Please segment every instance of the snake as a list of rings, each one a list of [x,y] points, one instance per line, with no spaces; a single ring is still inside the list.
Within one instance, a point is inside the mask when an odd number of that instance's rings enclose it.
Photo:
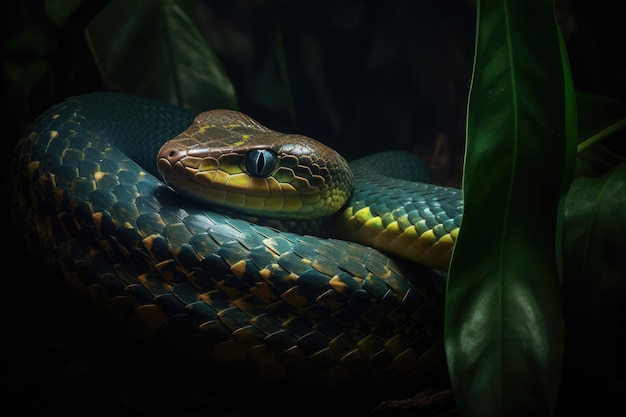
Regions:
[[[112,315],[139,333],[177,339],[198,362],[222,377],[245,375],[251,381],[309,381],[314,388],[350,385],[393,387],[406,380],[415,387],[445,373],[442,345],[443,315],[446,271],[462,219],[462,191],[418,181],[425,172],[406,154],[391,150],[347,162],[328,147],[304,135],[281,133],[267,128],[245,114],[232,110],[212,110],[199,114],[179,106],[123,93],[100,92],[70,97],[49,108],[35,120],[15,147],[11,175],[11,198],[15,222],[29,249],[59,271],[69,292],[92,299],[103,314]],[[388,156],[401,157],[389,165]]]

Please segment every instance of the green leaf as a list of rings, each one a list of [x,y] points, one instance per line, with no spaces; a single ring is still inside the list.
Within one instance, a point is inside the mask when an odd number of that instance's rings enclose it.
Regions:
[[[159,99],[202,112],[211,108],[237,108],[234,87],[193,17],[195,3],[182,0],[159,0],[149,1],[127,0],[114,0],[89,24],[88,33],[91,47],[104,79],[111,89]]]
[[[466,155],[463,180],[464,216],[451,264],[446,295],[445,346],[450,375],[461,414],[465,416],[549,416],[554,412],[561,374],[563,349],[563,323],[561,306],[558,257],[559,205],[571,174],[572,161],[566,159],[575,154],[575,121],[566,119],[572,116],[572,103],[566,103],[570,82],[562,56],[559,30],[554,17],[553,3],[543,0],[487,0],[478,2],[477,33],[472,84],[468,106]]]
[[[623,355],[624,319],[626,315],[626,233],[626,218],[623,211],[626,206],[626,164],[622,163],[601,177],[589,178],[580,176],[574,180],[566,200],[564,254],[566,260],[564,272],[564,304],[567,327],[567,350],[566,362],[573,371],[579,383],[591,388],[623,378],[624,364]]]
[[[563,147],[564,155],[562,171],[561,188],[557,211],[555,245],[555,253],[558,275],[562,283],[563,271],[563,237],[564,209],[565,199],[575,170],[577,158],[576,149],[575,145],[578,143],[579,131],[578,105],[575,87],[567,53],[567,47],[561,32],[557,28],[557,33],[563,76],[565,117],[564,121],[565,125],[565,143]],[[560,121],[554,120],[555,125]],[[558,152],[557,147],[553,151]],[[558,171],[554,174],[558,176]]]
[[[34,87],[40,82],[50,67],[47,58],[55,46],[54,42],[49,38],[49,34],[37,26],[30,26],[13,36],[6,39],[2,46],[9,57],[21,57],[20,59],[10,58],[6,58],[3,63],[3,70],[8,79],[7,85],[10,91],[18,94],[18,96],[23,97],[31,93]]]

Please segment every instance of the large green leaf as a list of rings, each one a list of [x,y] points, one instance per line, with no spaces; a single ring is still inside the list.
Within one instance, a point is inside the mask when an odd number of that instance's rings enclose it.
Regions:
[[[626,205],[626,163],[622,163],[602,176],[592,178],[581,176],[574,179],[566,200],[564,252],[566,261],[564,271],[564,299],[568,347],[566,361],[586,392],[591,392],[597,385],[606,390],[608,381],[621,379],[626,368],[626,362],[623,357],[624,353],[626,314],[626,219],[623,212]]]
[[[237,104],[233,85],[193,17],[195,3],[182,0],[157,0],[149,1],[127,0],[112,0],[89,25],[88,33],[92,49],[103,76],[110,88],[144,96],[156,98],[200,111],[216,108],[236,108]]]
[[[467,416],[553,415],[559,386],[563,351],[563,325],[560,295],[558,255],[559,207],[569,177],[575,143],[575,120],[566,120],[572,113],[572,103],[565,103],[572,86],[561,55],[560,33],[554,17],[553,3],[545,0],[487,0],[478,2],[477,31],[473,76],[468,108],[466,156],[463,181],[464,217],[451,264],[446,297],[445,348],[453,387],[462,415]]]

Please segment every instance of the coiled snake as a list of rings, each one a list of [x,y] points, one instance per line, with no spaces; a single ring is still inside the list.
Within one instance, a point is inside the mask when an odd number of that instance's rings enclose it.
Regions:
[[[175,137],[192,125],[195,115],[181,108],[123,94],[99,93],[74,97],[52,107],[35,121],[15,149],[13,201],[16,219],[35,246],[40,246],[58,262],[69,287],[96,297],[107,310],[155,331],[170,334],[172,329],[182,339],[192,336],[202,360],[219,369],[243,368],[253,380],[275,380],[306,377],[336,385],[348,381],[395,383],[401,380],[420,380],[440,364],[444,277],[433,267],[445,270],[460,222],[462,209],[461,191],[384,177],[376,169],[383,157],[353,162],[355,185],[349,201],[331,219],[314,222],[313,226],[327,230],[327,221],[334,221],[343,237],[355,232],[360,243],[277,230],[278,222],[268,220],[266,226],[207,208],[181,196],[156,177],[155,154],[165,140]],[[218,112],[218,119],[195,123],[195,128],[225,138],[247,136],[222,153],[232,155],[236,147],[251,149],[248,136],[284,136],[286,145],[293,144],[296,137],[279,134],[238,113]],[[268,175],[267,163],[274,168],[274,155],[256,152],[252,163],[239,155],[230,167],[239,173],[257,169],[254,182]],[[300,150],[301,159],[317,164],[317,168],[288,168],[291,183],[304,181],[311,189],[315,181],[302,179],[303,171],[328,171],[328,165]],[[372,237],[381,250],[391,244],[393,258],[366,245]],[[423,266],[397,256],[418,257]],[[304,196],[297,201],[319,201],[319,197]],[[309,222],[290,221],[302,230]],[[337,175],[350,182],[350,174]],[[288,207],[292,204],[284,201],[277,205]],[[196,150],[191,156],[209,152]],[[299,146],[282,146],[281,151]]]

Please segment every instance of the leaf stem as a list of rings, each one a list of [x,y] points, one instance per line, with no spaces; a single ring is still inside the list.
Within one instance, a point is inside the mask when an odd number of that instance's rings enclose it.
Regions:
[[[609,126],[593,135],[577,145],[577,153],[580,154],[594,144],[599,142],[603,139],[609,136],[613,133],[626,126],[626,118],[622,118]]]

